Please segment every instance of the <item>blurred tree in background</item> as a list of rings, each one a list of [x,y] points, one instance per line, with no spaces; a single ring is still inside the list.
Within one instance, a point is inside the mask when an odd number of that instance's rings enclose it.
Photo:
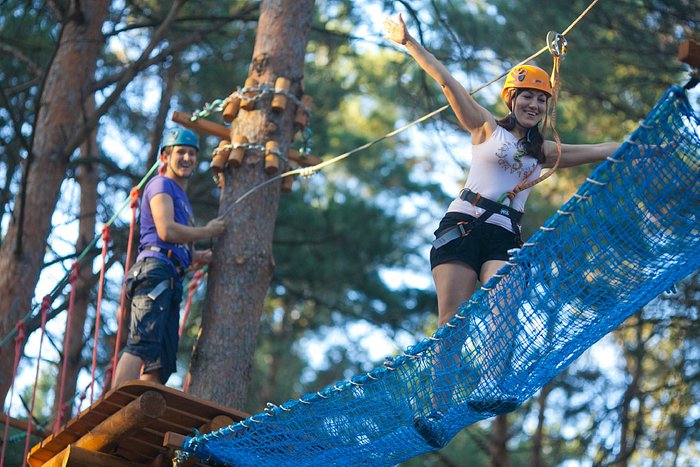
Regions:
[[[274,239],[275,271],[266,302],[246,411],[259,412],[267,401],[282,402],[380,364],[382,353],[394,353],[436,330],[436,308],[427,259],[432,232],[450,199],[458,192],[469,168],[468,140],[449,110],[414,129],[374,146],[295,184],[292,193],[282,195]],[[35,294],[25,290],[3,298],[0,310],[4,333],[14,327],[17,317],[37,308],[42,297],[69,271],[75,256],[91,239],[78,234],[78,223],[91,214],[98,233],[152,164],[172,110],[191,112],[243,85],[252,52],[258,14],[258,2],[114,0],[101,29],[105,41],[96,58],[92,94],[74,96],[87,111],[81,125],[87,141],[92,116],[97,150],[78,141],[65,153],[65,166],[48,239],[25,247],[44,252]],[[698,337],[698,275],[678,285],[678,291],[657,299],[574,363],[517,412],[464,429],[444,450],[409,461],[406,465],[561,465],[570,460],[588,465],[685,465],[698,455]],[[475,89],[541,48],[548,30],[563,31],[590,3],[582,1],[367,1],[318,0],[305,65],[304,92],[315,99],[310,127],[313,154],[325,160],[361,145],[446,103],[439,88],[401,51],[381,40],[382,16],[402,13],[413,34],[457,75],[468,89]],[[556,129],[566,143],[620,140],[630,133],[670,85],[686,83],[686,68],[675,59],[681,39],[697,37],[700,9],[690,0],[599,2],[567,36],[570,48],[562,66]],[[40,99],[57,50],[62,29],[76,18],[66,15],[73,1],[0,0],[0,198],[2,241],[22,210],[23,169],[42,154],[34,154]],[[129,218],[126,212],[115,223],[100,336],[98,385],[102,383],[113,349]],[[535,231],[579,186],[592,166],[559,172],[533,191],[524,227],[526,236]],[[40,422],[55,417],[55,385],[45,384],[61,365],[67,289],[54,300],[47,363],[42,366],[43,405],[34,412]],[[206,136],[200,155],[200,169],[188,188],[199,221],[216,215],[219,193],[208,169],[208,158],[218,141]],[[88,383],[95,317],[95,287],[86,277],[86,320],[77,324],[86,341],[76,360],[75,392],[83,391]],[[200,286],[181,347],[180,373],[169,382],[182,382],[197,333],[204,291]],[[507,111],[499,99],[500,82],[478,92],[474,97],[498,115]],[[33,376],[37,348],[26,347],[19,373]],[[96,189],[82,190],[78,179],[88,167],[97,173]],[[91,195],[96,200],[93,214],[79,210],[80,202]],[[0,349],[3,361],[12,361],[12,343]],[[552,65],[549,53],[535,60],[545,70]],[[26,409],[14,404],[11,415],[26,418]],[[26,323],[30,332],[39,326],[35,316]],[[4,391],[9,385],[9,374],[2,374]],[[64,134],[66,145],[76,135]]]

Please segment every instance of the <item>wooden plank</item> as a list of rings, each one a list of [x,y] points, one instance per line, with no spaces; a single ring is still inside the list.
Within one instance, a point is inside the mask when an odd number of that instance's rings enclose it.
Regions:
[[[120,456],[135,462],[145,463],[155,458],[163,451],[162,442],[163,436],[160,436],[155,443],[148,442],[138,437],[131,437],[124,440],[116,452]]]
[[[26,432],[27,428],[27,421],[13,418],[8,416],[4,413],[0,413],[0,424],[4,425],[7,424],[12,427],[20,430]],[[39,437],[47,436],[47,433],[42,427],[38,427],[32,424],[31,431],[32,434]]]
[[[123,435],[112,447],[107,447],[110,453],[140,464],[147,464],[163,453],[162,441],[166,433],[171,432],[183,435],[192,435],[196,429],[205,424],[212,426],[226,425],[248,417],[247,413],[221,406],[174,389],[154,383],[142,381],[130,381],[111,391],[62,427],[61,431],[48,437],[40,443],[33,447],[29,457],[30,466],[41,465],[73,444],[86,449],[79,444],[84,437],[110,417],[117,419],[123,415],[124,408],[149,391],[155,391],[165,400],[166,408],[160,417],[151,420],[148,424],[144,423]]]
[[[215,123],[205,119],[199,118],[194,121],[190,120],[192,116],[184,112],[174,111],[171,120],[191,130],[212,135],[224,140],[231,140],[231,129],[227,126]]]
[[[192,130],[212,135],[224,140],[231,141],[231,128],[224,125],[218,124],[205,119],[198,119],[194,121],[190,121],[191,115],[183,112],[175,111],[171,117],[172,121]],[[320,163],[321,159],[312,155],[303,155],[295,150],[289,150],[288,155],[289,159],[294,161],[303,167],[313,166]]]
[[[163,441],[163,446],[174,449],[181,449],[185,442],[187,437],[178,433],[166,432]]]
[[[76,467],[89,466],[112,467],[135,467],[142,464],[136,464],[132,462],[126,461],[107,454],[80,448],[74,445],[70,445],[44,465],[46,467]]]
[[[140,394],[147,388],[158,390],[165,399],[168,408],[176,408],[179,410],[204,417],[213,417],[220,414],[226,414],[232,417],[236,421],[242,420],[250,416],[247,413],[211,402],[166,386],[162,386],[151,382],[144,381],[135,384],[120,388],[120,392],[125,392],[133,394]]]
[[[700,68],[700,43],[690,40],[685,40],[680,44],[679,49],[678,59],[683,62],[688,64],[693,68]]]
[[[123,408],[103,421],[74,444],[79,447],[99,451],[107,449],[136,429],[146,425],[152,420],[165,414],[166,404],[161,394],[155,391],[147,391]]]
[[[130,433],[145,426],[149,421],[162,415],[165,411],[165,402],[162,396],[157,391],[147,391],[117,412],[104,419],[88,432],[75,441],[71,446],[92,451],[106,451]],[[62,465],[63,459],[67,458],[67,451],[63,450],[49,461],[53,465]],[[47,450],[45,450],[43,455],[33,455],[33,449],[29,461],[30,465],[40,465],[37,461],[43,461]],[[94,410],[84,415],[91,416],[97,415]]]

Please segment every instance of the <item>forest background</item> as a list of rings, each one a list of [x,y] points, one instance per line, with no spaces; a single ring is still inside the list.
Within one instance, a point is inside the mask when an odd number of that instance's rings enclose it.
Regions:
[[[104,7],[96,40],[69,45],[87,50],[93,62],[74,64],[74,80],[55,81],[49,71],[60,55],[60,39],[65,26],[82,20],[75,0],[0,0],[0,223],[3,241],[0,257],[0,320],[5,337],[26,312],[28,333],[39,329],[38,307],[44,297],[68,274],[75,258],[100,232],[155,160],[161,136],[174,110],[191,113],[241,87],[248,73],[259,12],[259,2],[209,0],[171,1],[95,0],[89,8]],[[275,269],[266,298],[245,402],[238,408],[255,414],[269,401],[279,403],[381,365],[382,359],[433,333],[437,324],[435,297],[429,273],[428,254],[432,232],[450,199],[459,191],[469,169],[468,137],[459,129],[454,115],[448,110],[417,127],[359,153],[307,179],[297,180],[291,193],[281,194],[273,241]],[[405,462],[414,465],[688,465],[699,456],[700,360],[698,308],[700,279],[695,273],[670,293],[655,299],[563,372],[516,412],[466,428],[445,449]],[[456,1],[316,1],[305,65],[304,92],[315,99],[308,141],[314,155],[324,160],[364,144],[446,103],[438,87],[399,49],[382,40],[381,19],[401,11],[412,32],[472,90],[543,47],[547,30],[563,31],[588,5],[589,1]],[[569,52],[562,64],[557,127],[563,141],[577,143],[624,139],[671,85],[686,84],[689,69],[676,58],[681,39],[699,39],[700,8],[695,0],[601,0],[568,35]],[[74,414],[90,380],[101,242],[88,251],[94,267],[81,270],[72,344],[65,353],[67,289],[51,306],[34,420],[49,427],[57,412],[55,388],[63,357],[70,361],[67,394],[75,394]],[[104,383],[114,345],[130,215],[125,210],[112,226],[98,347],[97,387]],[[593,167],[558,172],[533,192],[524,226],[526,238],[572,195]],[[203,136],[199,170],[187,189],[200,223],[217,215],[220,193],[209,170],[209,158],[218,140]],[[22,350],[14,399],[4,405],[15,418],[26,418],[36,367],[39,332],[34,332]],[[205,304],[204,286],[199,286],[182,341],[178,373],[169,382],[177,388],[184,380]],[[56,89],[68,105],[76,101],[84,113],[64,116],[58,107],[39,119],[40,98],[47,89]],[[18,249],[42,256],[36,276],[5,266]],[[0,388],[6,395],[11,382],[13,339],[5,339],[1,349]],[[498,115],[504,114],[499,82],[478,92],[477,99]],[[28,211],[27,195],[56,185],[58,202]],[[45,183],[27,176],[30,167],[46,160],[52,168]],[[31,220],[31,215],[50,217],[46,238]],[[32,283],[9,288],[9,280],[18,275]],[[552,66],[548,53],[536,61],[544,69]],[[222,347],[218,358],[235,359],[236,355]],[[213,377],[198,384],[227,385]],[[83,78],[89,86],[74,86]]]

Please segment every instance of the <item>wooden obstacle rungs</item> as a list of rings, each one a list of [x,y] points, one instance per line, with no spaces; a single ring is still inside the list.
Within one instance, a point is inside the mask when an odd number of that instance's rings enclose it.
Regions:
[[[678,59],[696,69],[700,67],[700,43],[690,40],[685,40],[680,44],[679,49]]]
[[[191,115],[180,111],[174,111],[172,117],[172,121],[192,130],[198,132],[212,135],[222,140],[230,140],[231,136],[231,130],[229,127],[204,119],[191,120]],[[288,155],[289,159],[297,162],[300,166],[305,167],[313,166],[322,162],[318,157],[310,155],[299,156],[297,152],[290,151]]]

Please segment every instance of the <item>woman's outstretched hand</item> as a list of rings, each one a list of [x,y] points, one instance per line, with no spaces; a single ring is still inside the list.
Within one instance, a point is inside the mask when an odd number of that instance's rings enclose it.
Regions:
[[[385,31],[384,39],[390,40],[402,45],[405,45],[410,36],[407,30],[407,28],[402,18],[401,14],[399,14],[396,22],[389,18],[386,18],[383,23]]]

